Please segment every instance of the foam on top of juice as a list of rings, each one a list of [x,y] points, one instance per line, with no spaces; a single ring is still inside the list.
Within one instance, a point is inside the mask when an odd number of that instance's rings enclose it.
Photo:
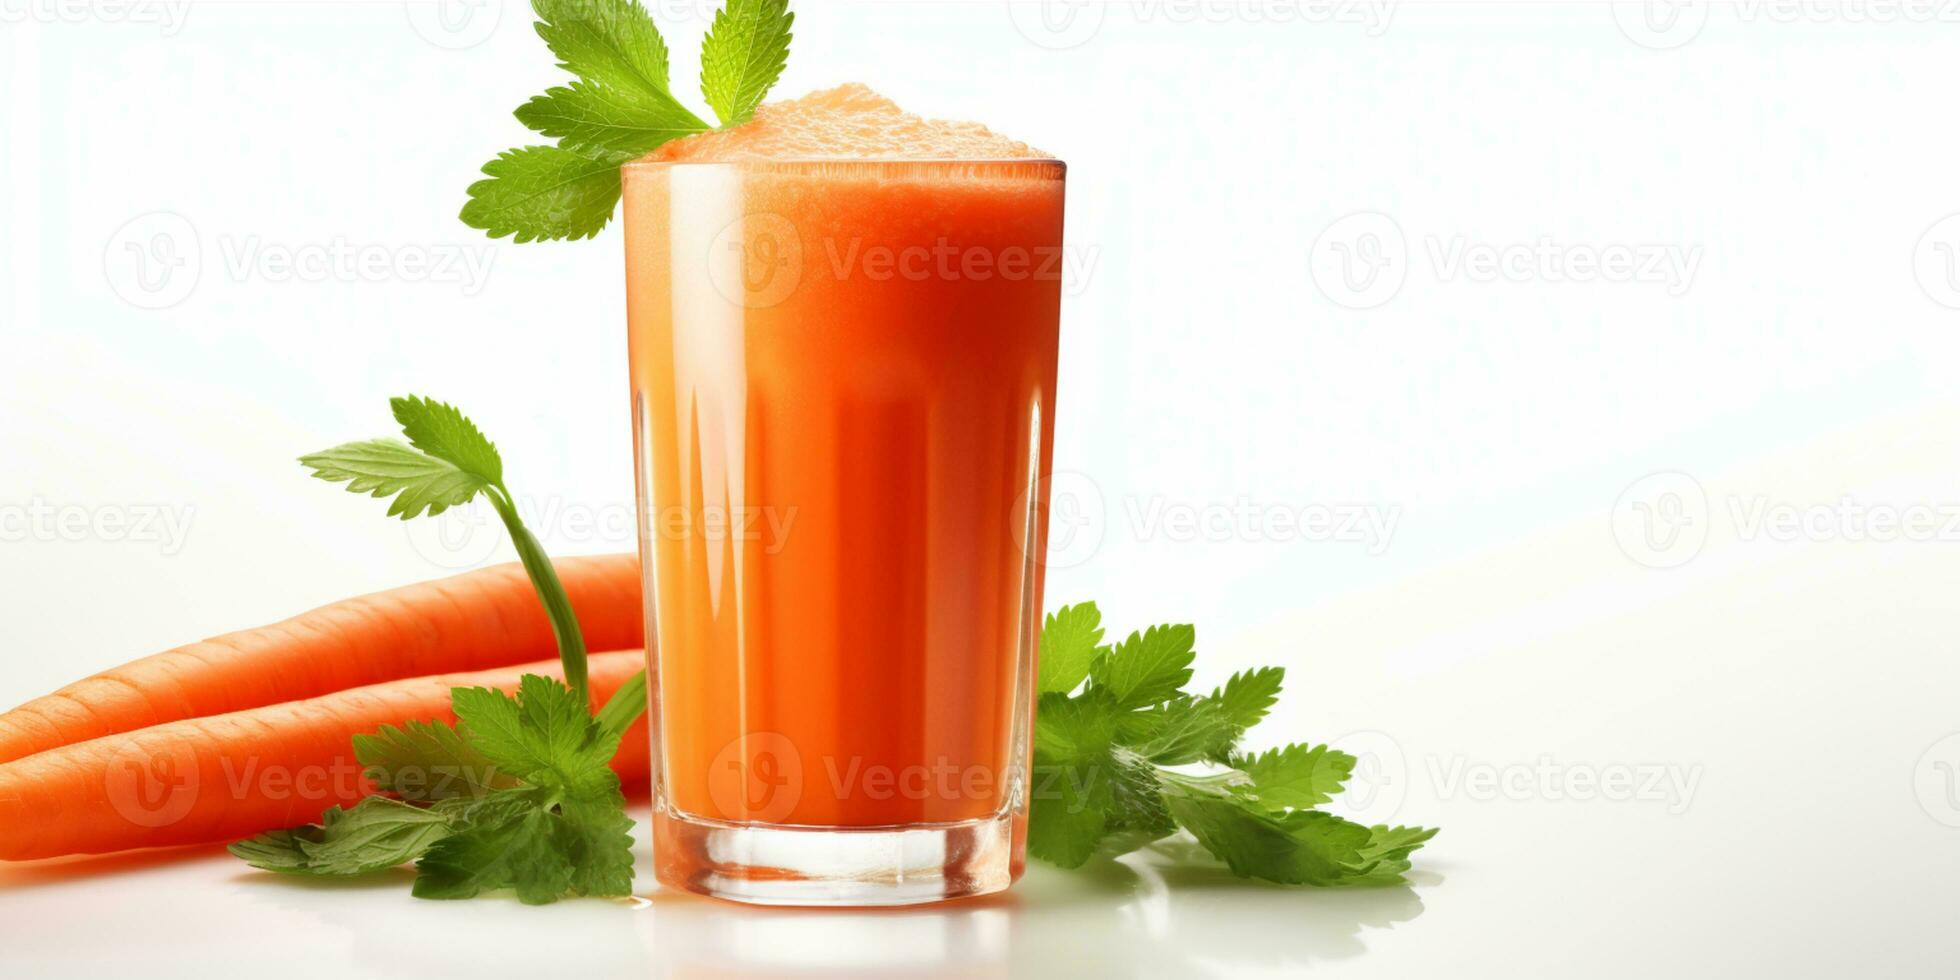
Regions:
[[[1046,159],[1049,155],[1026,144],[995,133],[978,123],[929,120],[902,111],[895,103],[860,84],[848,84],[793,100],[759,106],[750,122],[728,130],[703,133],[666,143],[644,158],[651,162],[696,163],[784,160],[819,160]]]

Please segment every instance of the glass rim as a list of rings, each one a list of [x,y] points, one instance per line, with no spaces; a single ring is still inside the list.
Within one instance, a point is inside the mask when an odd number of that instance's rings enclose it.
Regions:
[[[637,158],[620,164],[622,170],[655,170],[701,168],[726,168],[763,171],[820,168],[835,170],[889,170],[893,168],[937,169],[1026,167],[1032,169],[1051,169],[1066,174],[1066,161],[1053,157],[804,157],[752,158],[716,161],[674,161]]]

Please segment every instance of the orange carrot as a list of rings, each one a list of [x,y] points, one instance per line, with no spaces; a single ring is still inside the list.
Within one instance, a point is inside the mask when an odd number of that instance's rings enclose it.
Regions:
[[[148,847],[236,840],[253,834],[317,821],[329,805],[349,806],[373,790],[352,751],[352,736],[413,720],[451,720],[450,688],[475,685],[513,691],[524,672],[563,677],[556,659],[492,671],[414,678],[345,691],[323,697],[186,720],[78,743],[0,765],[0,859],[20,860]],[[592,654],[589,679],[595,707],[646,665],[643,651]],[[647,779],[649,748],[645,715],[627,733],[613,765],[628,784]]]
[[[0,764],[78,742],[170,722],[272,705],[401,678],[506,666],[547,657],[557,649],[550,622],[523,567],[514,563],[334,603],[280,623],[190,644],[100,673],[0,715]],[[625,554],[555,561],[590,651],[622,650],[645,644],[637,556]]]

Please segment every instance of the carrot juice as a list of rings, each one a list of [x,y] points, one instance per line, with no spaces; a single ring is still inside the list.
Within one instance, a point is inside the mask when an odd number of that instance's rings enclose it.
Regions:
[[[902,904],[1004,889],[1022,865],[1035,639],[1039,630],[1060,292],[1064,165],[974,125],[923,121],[855,85],[764,108],[745,126],[674,142],[624,169],[630,359],[654,713],[656,872],[664,884],[747,901],[795,904]]]

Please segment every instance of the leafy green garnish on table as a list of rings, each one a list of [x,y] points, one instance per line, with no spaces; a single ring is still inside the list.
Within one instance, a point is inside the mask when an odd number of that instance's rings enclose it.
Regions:
[[[436,841],[420,859],[414,895],[429,898],[463,898],[509,886],[526,903],[550,902],[563,895],[622,895],[630,892],[633,875],[631,828],[618,778],[609,766],[626,728],[608,724],[603,716],[621,714],[614,706],[631,691],[618,691],[597,718],[563,685],[542,677],[526,675],[516,698],[491,689],[457,689],[452,696],[459,727],[472,748],[524,783],[517,788],[495,790],[470,804],[451,834]],[[644,708],[643,690],[631,703]]]
[[[451,693],[458,724],[421,723],[422,737],[404,738],[400,728],[357,739],[357,755],[378,783],[398,796],[369,796],[350,809],[330,808],[319,825],[265,834],[233,845],[232,853],[257,867],[283,873],[328,876],[358,875],[417,860],[416,897],[463,898],[508,887],[524,902],[538,904],[569,895],[626,895],[633,876],[630,829],[618,778],[608,766],[633,715],[617,705],[643,703],[644,689],[621,688],[595,719],[565,684],[536,675],[525,675],[517,697],[484,688],[457,688]],[[460,773],[460,783],[406,778],[408,771]]]
[[[416,859],[440,839],[449,835],[470,801],[459,796],[425,808],[383,796],[369,796],[348,810],[335,806],[325,812],[320,823],[290,830],[271,831],[230,845],[229,852],[257,868],[283,873],[328,876],[351,876],[387,869]]]
[[[256,867],[288,874],[348,877],[417,861],[416,897],[463,898],[508,887],[525,903],[549,903],[567,895],[628,895],[633,877],[630,829],[618,778],[609,765],[624,733],[647,707],[644,671],[623,684],[595,714],[588,707],[587,659],[582,633],[554,567],[517,512],[496,447],[467,416],[447,403],[411,396],[390,402],[406,441],[383,439],[344,444],[300,459],[318,478],[347,484],[348,491],[392,498],[388,513],[406,520],[486,497],[503,519],[554,629],[567,681],[523,674],[516,696],[488,688],[454,688],[450,700],[456,723],[414,721],[353,737],[355,755],[380,791],[348,809],[330,808],[318,824],[267,833],[232,845],[231,852]]]
[[[1067,868],[1131,851],[1184,830],[1237,875],[1293,884],[1340,885],[1399,882],[1413,852],[1437,833],[1434,829],[1360,825],[1317,808],[1337,795],[1355,767],[1354,757],[1324,745],[1291,744],[1254,754],[1238,750],[1246,732],[1265,717],[1280,692],[1284,669],[1273,667],[1239,673],[1205,696],[1189,693],[1196,633],[1188,624],[1152,627],[1105,646],[1098,607],[1085,603],[1061,608],[1046,618],[1041,637],[1029,848],[1036,857]]]
[[[505,151],[482,168],[487,177],[472,184],[460,219],[494,238],[512,235],[516,242],[594,237],[609,222],[621,195],[620,165],[669,141],[714,128],[679,101],[670,89],[667,47],[647,11],[638,0],[533,0],[538,33],[574,81],[528,100],[514,114],[526,127],[557,141],[555,145],[533,145]],[[746,122],[785,68],[794,17],[786,0],[727,0],[701,45],[701,92],[724,128]]]

